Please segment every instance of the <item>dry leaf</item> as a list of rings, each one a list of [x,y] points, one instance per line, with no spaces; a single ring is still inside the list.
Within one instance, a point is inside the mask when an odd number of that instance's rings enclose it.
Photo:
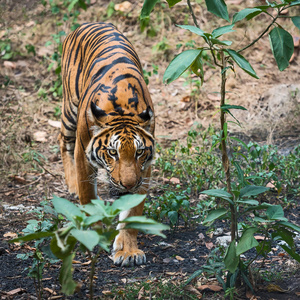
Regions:
[[[81,264],[81,262],[76,260],[72,260],[72,264]]]
[[[127,281],[127,279],[126,278],[122,278],[121,280],[125,285]]]
[[[216,285],[199,285],[201,286],[197,286],[197,289],[201,291],[205,290],[207,289],[211,291],[218,292],[224,289],[220,286]]]
[[[35,22],[34,21],[30,21],[24,25],[27,27],[30,27],[35,25]]]
[[[53,295],[54,295],[58,294],[53,290],[49,288],[45,287],[47,288],[44,288],[42,289],[48,292]]]
[[[45,142],[47,141],[46,136],[47,136],[47,132],[42,131],[38,131],[34,133],[33,136],[34,140],[38,142]]]
[[[119,4],[116,4],[114,7],[115,10],[118,11],[125,12],[129,12],[131,10],[132,6],[132,5],[129,1],[125,1]]]
[[[13,238],[17,238],[19,236],[15,233],[11,232],[8,232],[4,234],[3,237]]]
[[[194,287],[190,285],[186,285],[188,286],[184,287],[184,290],[188,291],[194,294],[195,295],[197,295],[197,298],[200,299],[202,298],[202,294]]]
[[[177,255],[177,256],[174,257],[179,261],[184,261],[184,257],[183,259],[182,257]]]
[[[194,248],[189,250],[191,251],[189,252],[193,252],[197,250]]]
[[[212,249],[214,246],[215,245],[211,242],[206,242],[208,243],[205,243],[206,248],[208,249]]]
[[[105,290],[101,292],[103,293],[101,294],[108,295],[112,295],[112,292],[109,290]]]
[[[180,184],[180,180],[178,178],[172,177],[170,180],[171,183],[176,184]]]
[[[186,96],[182,98],[181,101],[186,103],[189,102],[190,102],[191,98],[190,96]]]
[[[221,95],[218,93],[210,93],[212,94],[207,94],[207,98],[210,100],[215,101],[220,101],[221,99]]]
[[[270,183],[267,183],[266,187],[271,188],[275,188],[275,185],[273,183],[269,182]]]
[[[201,232],[198,236],[198,237],[200,240],[204,240],[205,238],[204,234],[202,233]]]
[[[138,295],[138,300],[139,300],[143,297],[144,291],[144,286],[139,290]]]
[[[164,260],[163,258],[163,263],[170,263],[171,259],[169,258],[165,258]]]
[[[48,124],[52,126],[53,127],[57,128],[61,128],[61,123],[62,122],[58,121],[51,120],[49,118],[48,123]]]
[[[16,68],[16,64],[14,62],[8,61],[4,61],[4,63],[3,64],[5,68],[11,69],[15,69]]]
[[[82,265],[87,265],[91,264],[91,260],[88,261],[81,264]]]
[[[268,292],[279,292],[283,293],[288,292],[287,290],[283,290],[280,286],[273,284],[269,284],[267,287]]]
[[[9,296],[17,294],[23,292],[25,292],[25,289],[19,288],[12,290],[6,293],[6,295],[10,295]]]
[[[176,272],[165,272],[165,275],[173,276],[176,275]]]

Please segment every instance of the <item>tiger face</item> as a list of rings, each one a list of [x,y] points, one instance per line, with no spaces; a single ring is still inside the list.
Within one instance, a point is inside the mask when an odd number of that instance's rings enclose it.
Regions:
[[[96,168],[104,168],[107,172],[112,193],[117,194],[145,192],[150,180],[146,175],[152,161],[154,153],[154,139],[152,135],[141,126],[147,127],[151,118],[151,111],[149,110],[142,113],[138,118],[143,119],[143,123],[138,122],[131,118],[123,117],[113,118],[113,121],[107,121],[107,114],[97,115],[100,109],[94,104],[92,104],[92,111],[96,125],[92,127],[92,137],[86,150],[86,156],[92,166]],[[104,118],[107,122],[103,122]]]

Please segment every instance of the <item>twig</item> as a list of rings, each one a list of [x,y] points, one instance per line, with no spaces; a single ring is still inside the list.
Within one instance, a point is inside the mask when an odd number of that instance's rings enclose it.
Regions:
[[[194,23],[196,26],[196,27],[200,28],[198,24],[197,20],[193,11],[192,4],[191,6],[190,0],[187,0],[187,3],[189,7],[189,9],[191,13]]]
[[[0,193],[4,193],[17,190],[22,189],[29,186],[34,184],[38,182],[41,178],[41,175],[39,178],[32,182],[28,184],[24,185],[20,187],[10,189],[6,190],[4,190],[0,191]]]

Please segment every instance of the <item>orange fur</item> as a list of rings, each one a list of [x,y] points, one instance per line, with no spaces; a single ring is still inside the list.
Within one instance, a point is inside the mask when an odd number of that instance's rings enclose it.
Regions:
[[[66,182],[71,193],[77,193],[82,204],[86,204],[97,197],[96,192],[96,182],[91,181],[98,168],[106,168],[113,191],[120,193],[147,193],[151,171],[150,165],[154,154],[154,114],[153,105],[143,75],[142,69],[137,55],[129,41],[111,24],[99,23],[88,23],[82,25],[67,37],[63,45],[62,68],[63,92],[64,99],[62,113],[62,123],[60,141],[60,145],[65,173]],[[127,265],[140,264],[145,262],[144,253],[137,248],[137,230],[121,230],[114,243],[114,258],[116,264]],[[144,203],[123,214],[130,216],[142,215]]]

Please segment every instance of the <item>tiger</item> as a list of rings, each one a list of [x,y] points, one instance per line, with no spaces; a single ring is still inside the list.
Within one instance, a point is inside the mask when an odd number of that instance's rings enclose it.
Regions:
[[[95,176],[99,168],[105,169],[111,189],[119,195],[136,193],[141,194],[146,194],[149,187],[149,182],[151,174],[151,163],[154,157],[155,145],[154,131],[155,127],[154,107],[144,78],[141,64],[137,54],[132,45],[124,35],[112,24],[100,22],[98,23],[84,23],[66,37],[63,43],[61,63],[61,71],[63,90],[63,96],[60,137],[60,147],[66,182],[69,192],[77,194],[82,205],[88,204],[93,199],[97,199],[97,184]],[[113,259],[115,265],[124,266],[131,266],[145,264],[146,259],[145,253],[137,247],[137,230],[131,229],[124,229],[119,231],[113,243]],[[143,215],[144,202],[127,211],[121,212],[119,220],[123,220],[128,217]],[[125,227],[119,224],[117,230]]]

